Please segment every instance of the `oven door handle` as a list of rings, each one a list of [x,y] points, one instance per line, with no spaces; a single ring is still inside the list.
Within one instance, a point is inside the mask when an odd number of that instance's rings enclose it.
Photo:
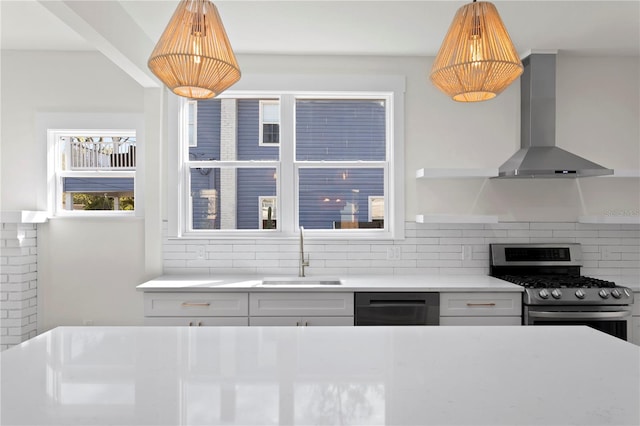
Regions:
[[[531,318],[561,319],[621,319],[630,316],[631,312],[629,311],[597,312],[560,312],[538,311],[533,312],[529,311],[527,315]]]

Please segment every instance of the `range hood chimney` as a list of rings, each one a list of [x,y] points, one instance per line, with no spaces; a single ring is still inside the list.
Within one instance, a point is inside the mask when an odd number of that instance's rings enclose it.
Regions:
[[[556,146],[556,54],[536,53],[523,59],[524,70],[521,76],[521,148],[499,168],[498,178],[572,178],[592,176],[612,175],[613,171],[562,149]]]

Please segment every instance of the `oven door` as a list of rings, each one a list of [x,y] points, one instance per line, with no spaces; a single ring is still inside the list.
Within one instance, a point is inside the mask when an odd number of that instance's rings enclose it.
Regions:
[[[628,341],[631,330],[631,311],[628,306],[524,306],[523,325],[586,325],[603,332]]]

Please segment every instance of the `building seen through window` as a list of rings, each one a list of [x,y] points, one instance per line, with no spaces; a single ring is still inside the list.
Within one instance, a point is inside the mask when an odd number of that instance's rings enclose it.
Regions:
[[[186,229],[194,231],[215,230],[278,230],[282,226],[280,211],[284,206],[294,211],[294,220],[306,229],[331,230],[356,229],[385,229],[384,214],[389,169],[388,156],[389,148],[387,98],[374,96],[352,97],[318,97],[283,95],[292,97],[293,110],[288,120],[296,125],[288,129],[280,126],[282,99],[242,98],[220,98],[199,101],[190,111],[197,111],[197,116],[183,123],[196,137],[184,140],[185,161],[188,172],[188,223]],[[292,170],[293,180],[278,181],[282,170]]]

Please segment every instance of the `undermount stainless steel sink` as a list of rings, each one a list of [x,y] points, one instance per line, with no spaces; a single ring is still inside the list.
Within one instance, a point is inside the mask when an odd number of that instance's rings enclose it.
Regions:
[[[341,285],[342,283],[340,278],[334,277],[326,277],[322,276],[318,277],[301,277],[286,276],[282,277],[267,277],[263,278],[261,285],[266,286],[276,286],[280,285],[289,286],[302,286],[325,285]]]

